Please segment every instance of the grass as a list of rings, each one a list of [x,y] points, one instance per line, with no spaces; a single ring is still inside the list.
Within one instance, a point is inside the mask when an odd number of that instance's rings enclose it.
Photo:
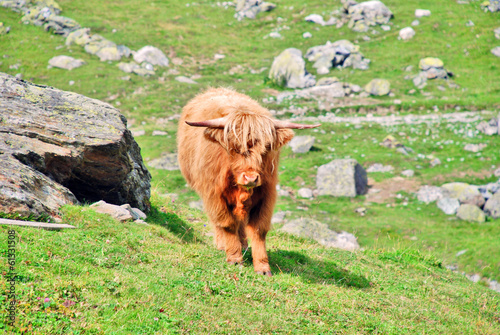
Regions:
[[[397,334],[402,333],[499,334],[499,295],[444,268],[456,264],[460,271],[500,280],[499,219],[475,225],[444,215],[435,204],[420,204],[410,191],[401,190],[398,197],[378,205],[364,196],[352,199],[321,197],[310,200],[282,197],[276,208],[292,212],[288,217],[310,216],[329,224],[332,229],[354,233],[365,250],[355,253],[326,249],[313,242],[280,233],[277,228],[269,235],[268,246],[274,278],[266,279],[254,275],[248,251],[243,268],[225,265],[222,253],[214,249],[205,215],[186,206],[198,196],[186,187],[180,172],[151,169],[154,199],[147,226],[117,222],[86,207],[72,206],[63,209],[63,221],[79,226],[79,230],[55,232],[16,228],[19,281],[17,288],[20,304],[16,329],[3,325],[5,332],[45,334],[281,333]],[[500,44],[492,32],[498,25],[498,13],[483,13],[479,2],[463,5],[430,1],[383,1],[395,13],[389,33],[377,27],[366,33],[355,33],[346,28],[324,27],[305,22],[303,17],[314,13],[328,16],[341,2],[278,0],[276,11],[261,14],[257,20],[235,21],[233,9],[218,7],[215,1],[116,1],[60,1],[63,14],[107,38],[136,50],[146,45],[155,45],[178,63],[148,78],[131,75],[127,81],[114,62],[101,62],[77,46],[65,47],[64,38],[48,34],[39,27],[22,24],[19,14],[0,7],[1,21],[12,28],[8,35],[0,36],[0,71],[14,75],[20,72],[26,80],[104,100],[119,108],[128,120],[130,129],[144,129],[147,135],[136,137],[146,163],[166,152],[176,152],[177,116],[187,101],[208,87],[230,86],[260,101],[283,89],[268,83],[267,72],[251,71],[270,67],[274,57],[287,47],[297,47],[305,53],[309,47],[345,38],[359,44],[361,52],[371,61],[369,70],[334,69],[329,75],[362,86],[375,78],[388,78],[395,96],[333,109],[340,115],[372,113],[423,114],[488,109],[485,119],[497,115],[500,87],[498,60],[489,50]],[[406,168],[416,171],[411,183],[437,185],[456,180],[480,185],[498,180],[491,174],[500,164],[498,136],[487,137],[474,130],[478,122],[467,124],[446,124],[383,126],[374,124],[354,125],[324,123],[320,129],[296,132],[317,137],[313,150],[302,156],[284,148],[280,168],[280,185],[294,194],[301,187],[315,188],[316,167],[338,158],[354,158],[366,168],[375,162],[394,166],[394,173],[368,174],[375,183],[390,183]],[[412,94],[413,83],[403,78],[417,73],[419,59],[430,56],[441,58],[460,88],[450,89],[444,81],[429,81],[427,87]],[[87,65],[70,71],[46,67],[50,58],[63,54],[83,59]],[[400,29],[411,25],[416,7],[431,10],[432,16],[419,19],[415,37],[408,42],[396,39]],[[306,106],[310,117],[325,114],[313,101],[298,101],[262,104],[277,111]],[[389,134],[416,152],[406,156],[379,144]],[[175,69],[185,76],[201,75],[196,86],[178,83],[168,69]],[[484,143],[488,146],[479,153],[464,152],[466,143]],[[273,30],[279,30],[284,39],[263,38]],[[353,211],[360,206],[368,209],[363,218]],[[168,136],[151,136],[154,129],[168,132]],[[442,163],[432,168],[429,161],[438,157]],[[223,60],[213,60],[216,53],[227,55]],[[312,39],[301,38],[305,31],[312,32]],[[6,250],[6,238],[1,238],[2,250]],[[6,292],[5,273],[0,286]],[[2,256],[0,262],[4,268],[8,258]],[[411,64],[415,69],[410,72],[403,70]],[[312,64],[307,63],[308,70],[315,74]],[[475,26],[465,26],[470,19]]]

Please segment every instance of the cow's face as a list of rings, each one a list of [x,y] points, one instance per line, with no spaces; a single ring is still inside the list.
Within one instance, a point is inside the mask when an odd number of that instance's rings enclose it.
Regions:
[[[293,131],[289,129],[275,129],[272,122],[265,122],[257,125],[261,127],[246,128],[244,124],[240,124],[222,129],[208,128],[205,131],[206,138],[216,142],[224,148],[229,156],[230,160],[230,170],[236,184],[246,188],[251,188],[261,186],[263,179],[263,165],[266,161],[266,156],[273,151],[277,151],[292,139],[294,135]],[[277,162],[272,162],[272,164],[277,164]]]

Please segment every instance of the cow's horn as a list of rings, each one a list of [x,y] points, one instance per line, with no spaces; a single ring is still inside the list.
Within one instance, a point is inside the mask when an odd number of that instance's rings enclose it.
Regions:
[[[319,127],[322,124],[316,124],[312,125],[302,124],[293,123],[288,121],[274,120],[274,124],[276,129],[281,129],[285,128],[292,129],[307,129]]]
[[[185,121],[188,125],[196,127],[220,128],[224,128],[224,127],[227,122],[227,118],[226,117],[222,117],[222,118],[213,119],[204,121],[197,122],[191,121]]]

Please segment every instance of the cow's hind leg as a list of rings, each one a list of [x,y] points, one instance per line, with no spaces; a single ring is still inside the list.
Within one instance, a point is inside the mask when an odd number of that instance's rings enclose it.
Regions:
[[[239,227],[227,227],[223,229],[226,255],[226,261],[231,264],[238,264],[242,263],[243,259],[242,254],[242,245],[240,241],[239,231]]]
[[[259,229],[252,225],[247,225],[246,229],[247,235],[250,239],[252,244],[252,253],[254,269],[257,273],[263,275],[272,276],[271,270],[269,264],[265,243],[267,232]]]

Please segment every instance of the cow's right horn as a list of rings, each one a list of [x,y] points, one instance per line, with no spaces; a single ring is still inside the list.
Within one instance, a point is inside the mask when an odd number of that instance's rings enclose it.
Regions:
[[[300,124],[289,122],[290,121],[272,120],[274,121],[274,125],[276,129],[281,129],[285,128],[290,129],[307,129],[319,127],[321,124],[310,125],[304,124]]]
[[[227,123],[227,117],[224,117],[220,118],[203,121],[198,122],[190,121],[184,121],[189,125],[194,127],[198,127],[219,128],[224,128],[226,123]]]

